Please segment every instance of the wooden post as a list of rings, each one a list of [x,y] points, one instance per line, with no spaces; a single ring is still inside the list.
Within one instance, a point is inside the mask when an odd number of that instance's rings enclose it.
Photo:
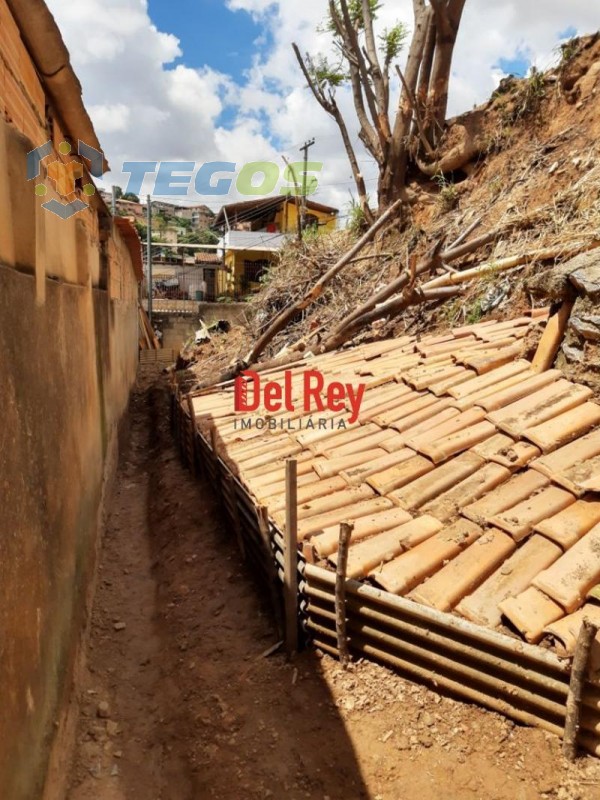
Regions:
[[[237,543],[239,548],[242,560],[246,561],[246,555],[241,526],[240,518],[239,514],[237,494],[235,485],[235,481],[232,475],[228,474],[225,478],[225,486],[232,508],[232,520]]]
[[[270,596],[279,638],[285,638],[285,623],[282,617],[280,583],[277,566],[275,561],[270,536],[269,515],[267,506],[257,506],[257,516],[258,528],[264,551],[267,574],[268,588]]]
[[[536,372],[541,373],[551,368],[555,360],[563,340],[565,333],[577,296],[574,290],[571,290],[559,306],[555,306],[552,311],[539,343],[538,347],[532,362],[532,369]]]
[[[286,521],[284,535],[284,595],[285,617],[285,634],[286,652],[289,659],[298,651],[298,554],[297,505],[297,459],[287,459],[286,464]]]
[[[346,578],[349,543],[355,525],[343,521],[340,526],[338,554],[337,559],[335,589],[335,607],[336,627],[338,650],[341,664],[345,669],[349,662],[350,658],[346,628]]]
[[[578,637],[572,667],[569,691],[566,707],[566,716],[563,740],[563,754],[569,761],[574,761],[577,753],[577,740],[579,729],[582,698],[588,667],[590,650],[598,631],[598,626],[584,618]]]
[[[195,414],[192,397],[188,394],[186,397],[188,409],[190,415],[191,427],[191,434],[192,438],[190,458],[191,462],[190,466],[193,477],[197,477],[197,468],[196,435],[197,431]]]
[[[213,451],[213,456],[216,462],[218,458],[218,451],[217,444],[218,440],[216,427],[213,423],[210,428],[210,437],[211,447]]]

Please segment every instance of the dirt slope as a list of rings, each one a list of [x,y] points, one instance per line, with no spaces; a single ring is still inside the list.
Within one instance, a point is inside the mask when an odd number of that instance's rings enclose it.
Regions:
[[[473,800],[592,800],[600,794],[600,762],[585,758],[573,768],[563,764],[558,740],[540,731],[518,727],[501,717],[423,689],[375,664],[360,662],[344,673],[335,661],[308,650],[289,665],[281,654],[262,655],[277,642],[270,612],[236,550],[234,536],[224,528],[210,485],[194,481],[179,463],[168,430],[166,392],[156,387],[138,392],[133,399],[131,441],[121,460],[118,493],[111,509],[100,568],[84,686],[80,687],[82,706],[69,800],[241,800],[303,800],[403,800],[407,798]]]
[[[420,257],[443,237],[447,246],[477,221],[471,240],[491,230],[501,229],[494,242],[451,265],[458,270],[486,262],[492,264],[505,257],[527,254],[549,247],[557,257],[531,263],[510,273],[492,274],[468,286],[459,298],[410,310],[388,323],[378,322],[360,335],[390,336],[397,332],[442,329],[493,316],[513,315],[533,305],[545,305],[544,296],[533,298],[525,286],[528,277],[567,259],[574,248],[600,244],[600,35],[594,35],[567,43],[554,69],[522,79],[507,78],[487,104],[450,121],[442,151],[467,150],[470,158],[460,168],[426,179],[416,174],[410,188],[417,199],[395,228],[366,248],[360,259],[343,270],[316,302],[275,338],[263,358],[272,357],[286,346],[308,336],[308,349],[315,348],[341,320],[406,268],[410,254]],[[288,247],[269,274],[262,291],[249,303],[248,326],[236,329],[228,339],[203,346],[198,353],[203,378],[212,373],[216,377],[233,356],[243,356],[276,313],[305,293],[353,242],[353,234],[341,230],[332,236],[321,236]],[[600,352],[592,347],[589,360],[600,360]]]

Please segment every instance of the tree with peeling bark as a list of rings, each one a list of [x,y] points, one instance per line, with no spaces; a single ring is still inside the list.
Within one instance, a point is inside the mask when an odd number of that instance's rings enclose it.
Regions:
[[[336,90],[345,86],[350,86],[359,129],[359,138],[378,166],[377,198],[379,215],[398,199],[410,202],[410,194],[407,190],[408,169],[413,164],[429,175],[437,170],[439,145],[445,128],[451,67],[458,32],[466,0],[413,0],[414,23],[404,72],[396,65],[401,87],[398,104],[393,112],[390,107],[390,84],[393,66],[408,36],[407,30],[400,22],[377,35],[375,25],[381,5],[377,0],[329,0],[329,15],[326,28],[331,34],[335,59],[301,53],[297,45],[293,44],[294,52],[312,93],[321,106],[337,123],[351,167],[361,209],[367,224],[372,224],[374,218],[348,124],[337,103]]]

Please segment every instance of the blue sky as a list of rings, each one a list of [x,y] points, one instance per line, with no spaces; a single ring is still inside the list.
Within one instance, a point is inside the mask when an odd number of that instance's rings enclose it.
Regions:
[[[323,163],[318,200],[342,208],[347,204],[352,183],[350,167],[335,124],[309,94],[292,52],[292,41],[303,51],[318,53],[332,47],[318,32],[327,11],[328,0],[79,0],[46,0],[57,19],[83,87],[84,99],[114,173],[107,179],[122,186],[128,181],[121,167],[127,161],[229,161],[239,165],[259,160],[283,164],[282,155],[294,160],[301,158],[298,149],[303,140],[317,139],[310,158]],[[532,64],[544,70],[556,62],[559,40],[598,28],[598,14],[595,0],[467,0],[454,60],[449,112],[452,116],[486,100],[506,73],[524,74]],[[412,0],[381,0],[380,29],[394,25],[398,19],[412,27]],[[338,102],[349,123],[351,136],[357,142],[356,118],[349,90],[338,93]],[[369,189],[375,185],[375,173],[371,161],[357,143],[357,154]],[[217,208],[219,200],[207,197],[202,199]],[[394,96],[398,90],[397,80],[392,87]]]
[[[250,14],[244,10],[231,11],[222,0],[174,0],[149,0],[149,15],[159,30],[177,35],[184,55],[174,63],[185,62],[187,66],[198,68],[208,64],[213,69],[230,75],[237,82],[242,82],[245,72],[251,65],[254,56],[262,46],[260,40],[264,37],[266,28],[256,23]]]
[[[148,0],[149,17],[159,30],[173,34],[178,38],[183,55],[174,60],[167,68],[172,69],[179,63],[195,69],[209,66],[212,70],[228,75],[236,84],[245,85],[248,72],[257,56],[269,46],[272,38],[268,29],[256,21],[251,14],[243,10],[231,10],[223,0],[177,0],[176,7],[171,0]],[[236,116],[234,108],[226,107],[216,120],[217,124],[229,129],[234,125]]]

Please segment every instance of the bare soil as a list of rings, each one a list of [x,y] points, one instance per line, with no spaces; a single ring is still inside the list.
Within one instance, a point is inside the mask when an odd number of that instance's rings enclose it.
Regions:
[[[240,559],[232,532],[227,529],[209,484],[195,480],[181,467],[169,433],[166,389],[157,383],[136,392],[131,405],[131,435],[120,462],[118,486],[104,538],[81,701],[77,747],[73,761],[68,800],[236,800],[243,799],[388,800],[433,799],[488,800],[591,800],[600,796],[600,761],[584,757],[573,767],[563,762],[556,737],[515,725],[499,716],[419,687],[378,665],[360,661],[344,672],[334,660],[308,649],[289,664],[280,652],[263,655],[278,642],[267,603]]]

